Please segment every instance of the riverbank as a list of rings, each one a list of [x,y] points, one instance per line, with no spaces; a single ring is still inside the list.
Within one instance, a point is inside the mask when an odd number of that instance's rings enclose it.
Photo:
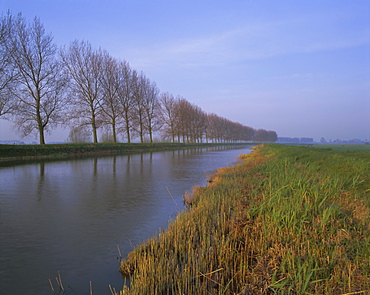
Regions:
[[[68,144],[27,145],[0,145],[0,162],[11,161],[45,159],[59,159],[92,156],[113,155],[127,153],[163,150],[203,147],[220,146],[247,145],[249,144],[232,143],[234,144],[204,143],[195,144],[173,143],[155,143],[151,144],[133,143],[99,143],[95,144],[91,143],[79,144]]]
[[[125,287],[124,294],[347,294],[366,294],[370,289],[370,166],[370,152],[344,152],[313,148],[276,145],[260,145],[252,154],[242,157],[243,162],[239,165],[220,169],[211,179],[208,187],[194,187],[191,198],[191,207],[177,216],[166,231],[140,245],[121,262],[120,271],[130,277],[130,288]]]

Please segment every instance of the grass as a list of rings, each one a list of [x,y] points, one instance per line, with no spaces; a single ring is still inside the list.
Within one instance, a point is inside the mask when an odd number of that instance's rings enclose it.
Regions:
[[[130,278],[130,286],[126,286],[119,294],[332,294],[369,294],[370,287],[370,152],[343,152],[324,149],[276,145],[260,145],[252,154],[242,156],[243,162],[236,166],[219,169],[206,187],[194,187],[191,197],[191,207],[178,215],[166,231],[140,245],[121,262],[120,271]]]

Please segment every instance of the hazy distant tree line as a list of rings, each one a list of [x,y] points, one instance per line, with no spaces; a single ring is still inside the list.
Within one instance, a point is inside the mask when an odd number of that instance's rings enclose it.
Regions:
[[[98,141],[98,129],[101,134],[100,141],[117,142],[120,135],[128,143],[137,138],[142,142],[147,141],[154,142],[154,134],[160,134],[163,141],[191,143],[200,142],[229,142],[248,141],[273,142],[277,140],[276,131],[256,130],[214,114],[207,113],[181,96],[174,97],[171,93],[161,93],[156,84],[143,73],[131,68],[128,62],[114,58],[105,50],[93,48],[89,42],[77,40],[61,48],[56,47],[51,34],[47,33],[37,17],[30,23],[20,14],[14,16],[10,13],[1,16],[0,23],[0,118],[12,119],[24,136],[37,132],[40,144],[45,144],[45,133],[58,126],[70,126],[69,142],[89,142],[92,134],[94,144]]]

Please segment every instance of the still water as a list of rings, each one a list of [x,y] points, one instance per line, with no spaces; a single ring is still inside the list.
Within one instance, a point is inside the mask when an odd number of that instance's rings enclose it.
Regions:
[[[166,228],[169,220],[175,218],[177,211],[183,208],[182,197],[186,190],[191,190],[192,185],[205,185],[208,176],[218,168],[233,165],[241,153],[245,154],[251,151],[249,147],[238,148],[218,147],[212,148],[179,150],[93,158],[23,164],[4,167],[0,167],[0,294],[52,294],[48,279],[52,280],[54,287],[58,290],[55,278],[59,271],[67,294],[89,294],[89,285],[91,280],[94,294],[110,294],[108,284],[117,289],[122,289],[123,279],[118,271],[118,244],[123,257],[141,242],[153,236],[161,228]]]

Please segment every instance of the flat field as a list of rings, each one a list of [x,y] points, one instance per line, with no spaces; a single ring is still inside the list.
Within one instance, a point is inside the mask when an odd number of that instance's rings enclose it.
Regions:
[[[370,152],[370,144],[315,144],[314,147],[318,148],[322,148],[335,150],[344,151],[361,151]]]
[[[345,152],[309,147],[274,145],[259,145],[252,154],[241,157],[243,162],[236,166],[219,169],[210,179],[207,187],[194,187],[192,192],[185,195],[189,208],[179,214],[166,230],[137,247],[121,263],[120,271],[130,278],[130,285],[119,294],[336,294],[370,294],[370,152]]]

